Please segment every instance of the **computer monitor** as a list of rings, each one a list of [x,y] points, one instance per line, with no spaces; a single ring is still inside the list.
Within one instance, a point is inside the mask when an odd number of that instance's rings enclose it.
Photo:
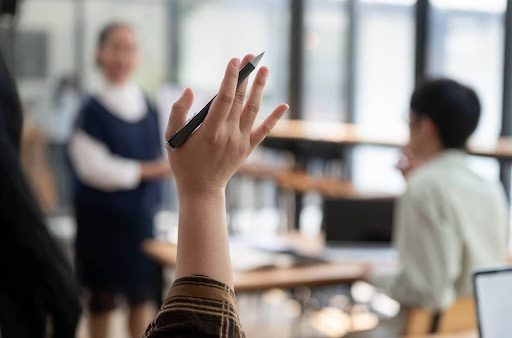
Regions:
[[[323,208],[323,225],[325,232],[326,243],[331,246],[346,245],[377,245],[390,246],[392,237],[393,221],[395,201],[396,197],[377,197],[375,198],[339,199],[332,199],[328,198],[324,199]]]
[[[477,270],[473,276],[473,282],[476,301],[477,314],[480,338],[512,337],[512,266],[493,269]]]

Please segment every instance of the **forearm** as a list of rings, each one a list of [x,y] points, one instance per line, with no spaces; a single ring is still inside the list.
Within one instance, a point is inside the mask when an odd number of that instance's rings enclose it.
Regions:
[[[179,278],[183,276],[195,274],[204,275],[222,282],[233,288],[233,281],[228,243],[227,224],[225,210],[225,194],[223,190],[193,195],[179,193],[179,227],[176,277]]]
[[[72,138],[70,145],[69,152],[70,158],[76,173],[81,181],[92,187],[105,191],[118,191],[134,189],[140,182],[140,168],[139,164],[136,160],[124,158],[111,153],[106,145],[82,131],[78,131]]]
[[[251,152],[265,137],[288,108],[287,104],[279,105],[257,128],[253,127],[262,97],[268,70],[264,67],[259,70],[245,104],[243,98],[246,90],[247,79],[238,86],[237,82],[240,60],[232,59],[228,65],[218,94],[211,106],[208,114],[201,126],[187,140],[186,144],[168,153],[178,188],[179,204],[179,233],[178,238],[177,277],[195,274],[205,275],[233,287],[233,280],[229,252],[225,205],[225,188],[227,183]],[[193,95],[191,89],[186,89],[178,101],[173,104],[166,133],[167,139],[182,126],[186,124],[187,113],[192,105]],[[253,58],[248,54],[242,63],[246,63]]]
[[[140,179],[143,181],[161,179],[170,175],[170,166],[166,161],[162,160],[156,160],[154,161],[143,161],[139,162],[140,170]]]

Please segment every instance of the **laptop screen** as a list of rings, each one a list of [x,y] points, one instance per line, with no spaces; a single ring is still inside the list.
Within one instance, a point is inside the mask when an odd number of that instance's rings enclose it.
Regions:
[[[393,197],[385,198],[341,199],[333,199],[325,198],[323,204],[323,225],[325,232],[327,245],[353,244],[360,245],[371,245],[376,244],[391,245],[395,198]]]
[[[512,267],[489,270],[482,270],[474,273],[474,286],[477,305],[477,314],[480,334],[480,338],[512,337]]]

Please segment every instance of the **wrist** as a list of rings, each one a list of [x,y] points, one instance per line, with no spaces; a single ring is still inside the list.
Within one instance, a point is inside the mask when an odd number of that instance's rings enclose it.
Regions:
[[[201,202],[220,201],[218,200],[224,201],[225,197],[225,189],[222,187],[217,187],[205,186],[200,188],[184,187],[180,187],[179,184],[177,188],[178,192],[178,198],[180,203],[193,202]]]

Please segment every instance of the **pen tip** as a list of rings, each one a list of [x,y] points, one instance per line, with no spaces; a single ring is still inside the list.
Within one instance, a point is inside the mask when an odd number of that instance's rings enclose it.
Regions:
[[[255,68],[263,56],[265,52],[263,52],[253,58],[250,62]]]

